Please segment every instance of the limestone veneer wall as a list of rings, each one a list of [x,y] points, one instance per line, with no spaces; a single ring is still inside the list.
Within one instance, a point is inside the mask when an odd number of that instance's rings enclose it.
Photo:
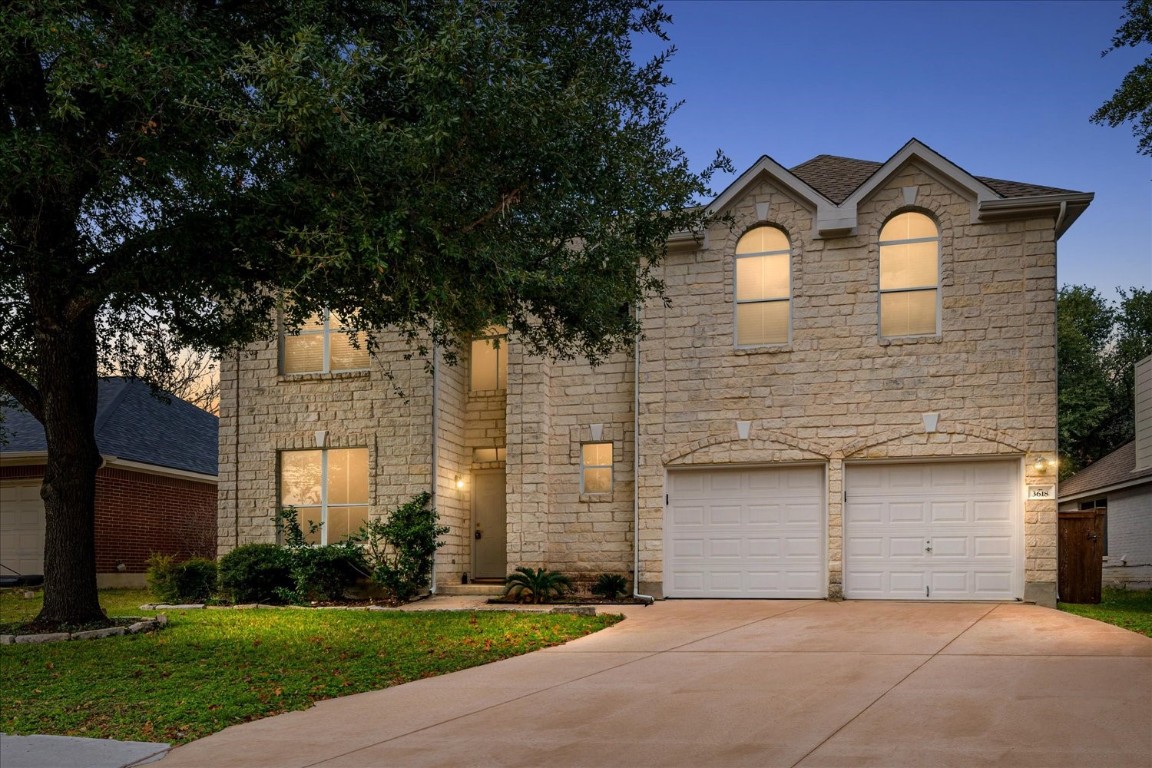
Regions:
[[[838,594],[843,579],[842,495],[845,460],[1015,455],[1029,468],[1035,455],[1054,456],[1056,429],[1055,348],[1055,239],[1053,218],[973,224],[971,201],[915,165],[909,165],[860,204],[856,235],[824,239],[813,237],[814,211],[765,179],[727,209],[733,224],[714,224],[703,247],[670,253],[662,269],[671,306],[653,302],[644,309],[640,402],[641,588],[658,595],[662,590],[664,486],[667,469],[684,464],[730,463],[827,462],[829,593]],[[941,334],[921,338],[882,339],[878,330],[878,234],[886,219],[907,209],[926,213],[938,222],[941,239]],[[779,226],[790,236],[793,336],[789,344],[743,349],[733,348],[733,252],[742,233],[759,224]],[[1056,505],[1051,500],[1024,504],[1026,593],[1054,596],[1056,573]],[[940,413],[939,432],[925,435],[920,414]],[[737,440],[735,420],[752,421],[750,440]],[[915,203],[906,204],[904,188],[915,189]],[[766,219],[757,218],[757,203],[768,205]]]

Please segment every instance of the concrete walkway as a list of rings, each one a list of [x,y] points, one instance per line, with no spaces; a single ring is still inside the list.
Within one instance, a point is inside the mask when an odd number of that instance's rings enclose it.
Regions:
[[[158,764],[159,768],[253,766],[347,768],[373,766],[760,766],[1152,766],[1152,638],[1037,606],[1005,604],[779,601],[670,601],[622,610],[630,617],[616,627],[559,647],[436,678],[321,703],[311,709],[237,726],[174,750]]]

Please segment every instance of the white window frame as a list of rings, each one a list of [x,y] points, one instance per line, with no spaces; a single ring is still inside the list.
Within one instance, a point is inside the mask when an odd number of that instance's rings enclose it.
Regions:
[[[318,329],[308,329],[300,328],[295,332],[289,333],[282,322],[281,327],[279,350],[279,363],[281,375],[290,375],[321,374],[370,371],[370,366],[359,368],[347,368],[331,369],[331,338],[333,334],[345,335],[351,338],[354,332],[349,330],[343,330],[338,326],[333,329],[330,310],[326,309],[321,312],[321,321],[322,327]],[[322,366],[321,370],[286,372],[286,346],[285,339],[290,337],[313,336],[322,336]]]
[[[739,348],[750,348],[784,346],[792,343],[793,325],[793,316],[791,305],[793,290],[792,259],[792,240],[782,228],[768,224],[761,224],[750,229],[742,235],[740,239],[760,228],[774,229],[780,232],[788,242],[789,248],[769,251],[734,254],[733,267],[733,303],[732,310],[734,347]],[[757,258],[786,254],[788,284],[787,293],[785,296],[738,300],[739,292],[738,279],[739,271],[738,264],[740,259]],[[777,341],[754,343],[741,343],[739,336],[738,309],[739,305],[772,303],[786,302],[788,318],[787,336],[784,341]]]
[[[937,222],[929,216],[919,211],[900,211],[887,219],[881,228],[881,232],[896,217],[910,212],[923,217],[931,222],[937,233],[935,237],[927,238],[915,238],[891,240],[878,240],[877,305],[877,330],[880,338],[890,339],[905,338],[927,338],[938,337],[941,333],[942,324],[941,281],[942,268],[940,227]],[[936,245],[936,282],[931,285],[884,289],[880,285],[883,268],[884,247],[889,246],[907,245],[934,241]],[[930,290],[935,291],[935,330],[931,332],[895,335],[884,335],[883,328],[882,295],[890,294],[925,292]]]
[[[580,444],[580,491],[581,495],[598,496],[608,496],[612,494],[614,487],[614,479],[615,446],[613,441],[601,440],[585,442]],[[586,489],[586,472],[591,469],[607,469],[609,476],[608,491],[590,491]],[[590,445],[608,445],[610,454],[610,462],[606,464],[588,464],[585,460],[585,447]]]
[[[328,509],[360,507],[370,507],[371,485],[371,453],[363,446],[342,446],[338,448],[291,449],[279,451],[278,458],[288,453],[321,453],[320,500],[320,514],[319,545],[328,545]],[[364,449],[367,453],[366,468],[366,484],[368,496],[363,503],[354,502],[330,504],[328,500],[328,459],[330,450],[344,450],[357,448]],[[291,506],[299,510],[296,505],[284,505],[283,500],[284,489],[282,477],[283,462],[279,460],[277,478],[279,489],[278,494],[281,510]],[[306,525],[306,520],[297,518],[302,530]],[[300,505],[313,510],[315,505]],[[307,529],[303,534],[308,535]]]

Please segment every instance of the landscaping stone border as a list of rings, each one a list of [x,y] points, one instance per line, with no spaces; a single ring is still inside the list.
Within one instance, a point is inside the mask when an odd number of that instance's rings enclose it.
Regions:
[[[21,635],[7,634],[0,634],[0,645],[23,644],[37,644],[75,640],[88,640],[139,633],[157,630],[167,625],[168,621],[166,614],[160,614],[152,618],[137,621],[128,626],[120,626],[69,633],[65,632]]]

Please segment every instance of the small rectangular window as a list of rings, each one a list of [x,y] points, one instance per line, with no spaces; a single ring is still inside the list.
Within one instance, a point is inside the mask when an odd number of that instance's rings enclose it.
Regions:
[[[358,347],[353,344],[354,332],[346,328],[337,314],[326,311],[307,317],[295,333],[282,332],[280,348],[281,370],[283,374],[324,373],[365,370],[369,368],[369,353],[361,340]]]
[[[613,475],[613,444],[608,441],[598,443],[586,443],[582,445],[581,462],[581,494],[608,494],[612,493]]]
[[[506,448],[475,448],[473,451],[473,463],[487,463],[505,461],[506,455]]]
[[[473,341],[471,345],[470,370],[470,391],[496,391],[505,390],[507,386],[507,338],[505,330],[501,328],[493,328],[491,333]]]
[[[286,451],[280,453],[280,507],[295,507],[307,542],[314,544],[337,543],[358,530],[368,517],[368,448],[363,448]],[[315,532],[310,530],[313,524],[319,526]]]

